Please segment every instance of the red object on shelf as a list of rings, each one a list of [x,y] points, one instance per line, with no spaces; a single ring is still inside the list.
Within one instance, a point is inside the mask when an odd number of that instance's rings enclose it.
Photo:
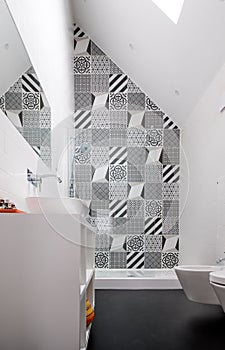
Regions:
[[[0,209],[0,213],[20,213],[24,214],[26,212],[16,209]]]

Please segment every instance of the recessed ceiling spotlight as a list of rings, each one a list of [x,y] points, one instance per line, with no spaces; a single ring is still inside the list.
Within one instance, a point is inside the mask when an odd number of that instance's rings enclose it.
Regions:
[[[9,49],[9,45],[10,44],[6,43],[5,42],[4,47],[7,51]]]
[[[134,47],[132,43],[129,43],[129,48],[132,50],[134,50]]]
[[[174,90],[175,95],[179,96],[180,95],[180,91],[177,89]]]
[[[184,0],[152,0],[164,13],[165,14],[176,24],[177,24],[180,17],[184,2]]]

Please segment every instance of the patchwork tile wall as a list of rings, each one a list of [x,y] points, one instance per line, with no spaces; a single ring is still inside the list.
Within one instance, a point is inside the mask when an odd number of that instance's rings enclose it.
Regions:
[[[73,149],[72,167],[70,177],[70,196],[90,201],[90,210],[93,225],[97,226],[96,249],[96,268],[172,268],[178,264],[179,236],[179,193],[180,131],[175,123],[95,44],[76,24],[74,30],[74,96],[75,100]]]
[[[47,166],[51,166],[51,110],[45,95],[33,67],[30,67],[9,89],[5,94],[0,97],[0,107],[14,125],[41,158]]]

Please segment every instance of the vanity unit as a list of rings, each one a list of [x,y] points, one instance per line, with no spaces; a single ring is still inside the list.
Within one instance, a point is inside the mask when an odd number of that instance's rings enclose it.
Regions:
[[[37,350],[75,350],[86,349],[90,328],[86,329],[86,310],[85,303],[87,297],[94,307],[94,250],[95,234],[77,219],[76,215],[63,214],[0,214],[0,274],[1,282],[0,305],[0,345],[2,349],[19,350]]]

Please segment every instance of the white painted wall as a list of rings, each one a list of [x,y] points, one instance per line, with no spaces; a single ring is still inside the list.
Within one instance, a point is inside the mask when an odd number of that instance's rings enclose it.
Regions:
[[[22,41],[11,16],[9,12],[6,4],[4,0],[0,0],[0,78],[0,96],[5,93],[8,89],[31,65],[30,60],[27,53],[25,49]]]
[[[59,185],[54,178],[52,179],[44,179],[40,193],[33,185],[27,182],[27,177],[26,173],[28,167],[34,174],[44,174],[49,173],[49,169],[45,165],[40,158],[13,125],[2,111],[0,109],[0,189],[0,197],[14,201],[17,207],[18,208],[27,211],[28,209],[25,202],[25,198],[29,196],[36,196],[37,194],[40,196],[57,196],[59,189]]]
[[[190,264],[214,263],[218,256],[223,254],[225,250],[225,220],[221,220],[225,213],[220,213],[219,217],[217,216],[218,206],[218,187],[217,182],[221,177],[225,177],[225,112],[220,113],[219,109],[221,102],[221,96],[225,91],[225,64],[217,75],[188,119],[182,131],[182,144],[187,160],[187,164],[185,164],[184,153],[182,157],[182,162],[184,166],[182,170],[181,189],[181,202],[184,202],[187,188],[187,183],[189,180],[189,189],[187,201],[181,219],[181,242],[180,251],[181,263]],[[223,202],[225,202],[225,190],[224,195]],[[219,231],[217,225],[220,224]]]
[[[31,60],[33,66],[37,74],[48,99],[52,113],[52,125],[53,131],[52,135],[53,153],[53,170],[59,167],[58,162],[65,147],[67,142],[67,127],[72,127],[72,118],[74,106],[73,101],[73,72],[72,68],[73,46],[73,30],[69,0],[41,0],[37,1],[23,0],[18,1],[10,0],[6,0],[25,45]],[[67,178],[67,159],[60,163],[60,174],[64,179],[65,192],[67,188],[66,180]]]
[[[93,39],[131,78],[135,82],[181,127],[196,105],[213,78],[224,62],[225,52],[224,38],[225,34],[225,2],[218,0],[185,0],[183,9],[177,26],[150,0],[125,0],[121,1],[103,0],[72,0],[74,4],[74,18]],[[181,92],[178,97],[174,92],[175,88]],[[132,47],[128,46],[131,42]]]

